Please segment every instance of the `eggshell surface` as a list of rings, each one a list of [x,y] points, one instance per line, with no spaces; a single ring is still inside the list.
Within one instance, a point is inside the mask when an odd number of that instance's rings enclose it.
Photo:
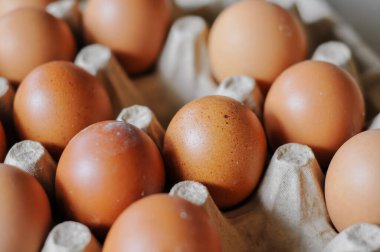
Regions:
[[[55,0],[0,0],[0,15],[2,15],[6,13],[14,10],[18,8],[27,7],[37,7],[42,8],[46,7],[49,3],[53,2]]]
[[[136,202],[123,212],[112,227],[106,239],[103,251],[108,252],[116,252],[121,251],[126,252],[131,251],[135,252],[142,251],[150,251],[154,248],[155,251],[221,251],[221,245],[219,237],[208,216],[204,209],[189,202],[182,198],[169,196],[164,194],[159,194],[150,196]]]
[[[41,8],[20,8],[14,11],[8,13],[0,17],[0,33],[2,38],[0,41],[0,75],[5,77],[13,82],[17,83],[21,82],[26,75],[36,67],[47,62],[55,60],[65,60],[69,61],[74,58],[76,49],[74,38],[68,26],[63,21],[59,20],[46,12]]]
[[[380,157],[378,150],[380,143],[380,130],[369,130],[361,133],[351,138],[341,146],[334,156],[327,171],[325,186],[325,194],[327,207],[329,215],[335,227],[340,231],[352,225],[359,223],[371,223],[380,225],[380,196],[379,192],[380,188]]]
[[[171,8],[170,1],[166,0],[131,0],[127,1],[123,0],[92,0],[88,2],[84,12],[84,28],[88,41],[104,44],[112,49],[128,73],[135,74],[143,72],[153,64],[158,56],[164,41],[171,19]]]
[[[286,10],[275,4],[259,0],[246,0],[244,1],[239,1],[226,9],[219,15],[210,30],[209,43],[209,56],[213,73],[215,77],[219,82],[228,77],[235,75],[247,75],[255,79],[264,91],[267,91],[272,83],[279,74],[288,67],[304,59],[307,53],[307,41],[305,33],[299,21]]]
[[[322,167],[327,168],[329,162],[334,154],[345,141],[362,130],[364,124],[365,110],[363,96],[359,87],[355,80],[346,72],[334,65],[328,63],[316,61],[305,61],[291,67],[282,73],[275,81],[267,96],[264,106],[264,117],[265,127],[269,142],[273,150],[279,146],[286,143],[293,142],[304,144],[310,146],[315,154]]]
[[[56,191],[57,199],[67,218],[78,221],[88,226],[98,237],[103,238],[106,233],[120,213],[133,202],[147,195],[163,191],[165,175],[162,158],[158,149],[152,140],[141,130],[127,123],[118,121],[105,121],[91,125],[76,135],[69,143],[64,151],[58,164],[56,178]]]
[[[16,93],[14,103],[14,117],[15,125],[20,136],[24,139],[29,139],[41,142],[47,150],[55,156],[59,156],[64,148],[72,137],[81,130],[91,124],[100,121],[107,120],[112,118],[112,109],[110,100],[100,81],[82,69],[69,62],[59,61],[55,61],[40,66],[32,71],[24,80],[19,87]]]
[[[267,146],[264,131],[256,115],[249,108],[235,100],[222,96],[209,96],[190,102],[178,111],[169,124],[164,140],[164,151],[168,172],[172,182],[184,180],[195,180],[206,185],[217,205],[222,208],[232,207],[248,197],[258,183],[264,168]]]
[[[0,251],[40,251],[47,235],[51,224],[51,212],[49,202],[44,190],[37,180],[32,176],[18,168],[8,165],[0,164],[0,200],[1,204],[0,211],[0,221],[1,225],[0,232]]]

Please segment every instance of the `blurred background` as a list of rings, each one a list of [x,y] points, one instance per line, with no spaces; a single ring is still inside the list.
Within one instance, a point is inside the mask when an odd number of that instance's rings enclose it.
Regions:
[[[351,24],[367,43],[370,46],[380,55],[380,0],[328,0],[335,9],[341,14],[343,18]]]

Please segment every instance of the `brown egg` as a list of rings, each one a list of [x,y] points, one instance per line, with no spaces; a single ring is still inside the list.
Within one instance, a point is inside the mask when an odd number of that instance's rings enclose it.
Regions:
[[[270,145],[275,149],[279,146],[286,143],[293,142],[304,144],[310,146],[313,150],[318,160],[323,167],[327,166],[337,149],[348,139],[352,136],[360,132],[363,127],[364,122],[365,112],[363,96],[359,87],[355,80],[346,72],[334,65],[328,63],[316,61],[305,61],[291,67],[282,73],[274,83],[267,96],[264,107],[264,118],[266,131]]]
[[[75,43],[74,38],[68,26],[62,21],[57,19],[43,10],[38,8],[32,8],[21,8],[0,17],[0,33],[1,37],[0,44],[0,75],[16,83],[21,82],[24,77],[32,70],[36,67],[44,63],[54,60],[72,60],[75,55]]]
[[[220,14],[213,25],[210,31],[209,42],[209,55],[213,72],[217,80],[221,81],[226,78],[235,75],[247,75],[256,79],[259,83],[264,91],[268,90],[275,78],[284,70],[291,65],[304,59],[307,53],[307,45],[306,36],[299,21],[286,10],[275,4],[259,0],[248,0],[237,2],[229,7]]]
[[[18,8],[25,7],[37,7],[42,8],[46,7],[49,3],[53,2],[55,0],[0,0],[0,15],[2,15]]]
[[[380,163],[379,147],[380,143],[380,130],[369,130],[361,133],[351,138],[341,146],[334,156],[331,162],[327,172],[325,184],[325,190],[326,202],[329,215],[336,229],[340,231],[352,225],[365,222],[380,225]]]
[[[232,207],[248,197],[257,185],[262,174],[266,157],[267,144],[262,126],[256,116],[249,108],[235,100],[222,96],[209,96],[190,102],[178,111],[169,125],[164,140],[164,154],[168,167],[168,172],[172,182],[184,180],[195,180],[206,185],[217,205],[222,208]]]
[[[184,199],[163,194],[158,194],[147,197],[136,202],[123,212],[112,227],[106,239],[103,252],[153,251],[193,251],[209,251],[207,252],[221,251],[221,244],[220,239],[205,210],[199,206],[195,205]]]
[[[14,103],[14,121],[19,134],[24,139],[29,139],[41,142],[49,151],[57,157],[62,151],[71,138],[82,129],[95,122],[106,120],[112,118],[112,109],[110,100],[105,90],[100,82],[94,77],[72,63],[61,61],[57,61],[42,65],[32,71],[24,80],[20,85],[16,93]]]
[[[0,200],[1,204],[0,211],[0,221],[1,225],[0,238],[0,251],[40,251],[47,235],[51,224],[51,212],[49,202],[44,190],[37,180],[32,176],[18,168],[8,165],[0,164]]]
[[[4,129],[1,122],[0,123],[0,162],[3,162],[6,154],[7,148],[6,142],[6,138],[5,134]]]
[[[78,221],[88,226],[102,239],[120,213],[133,202],[147,195],[163,191],[165,174],[161,154],[152,140],[141,130],[127,123],[118,121],[105,121],[91,125],[76,135],[69,143],[64,151],[58,164],[56,178],[56,191],[57,199],[68,218]]]
[[[158,56],[164,41],[171,19],[171,8],[170,1],[166,0],[131,0],[127,1],[123,0],[90,0],[85,8],[83,21],[86,35],[89,41],[103,44],[111,48],[115,53],[127,72],[133,74],[140,73],[148,69],[155,61]]]

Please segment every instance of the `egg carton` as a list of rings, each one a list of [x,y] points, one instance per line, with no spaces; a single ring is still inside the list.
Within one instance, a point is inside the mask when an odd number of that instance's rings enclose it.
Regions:
[[[279,147],[274,153],[259,186],[247,201],[236,209],[221,213],[215,204],[206,187],[195,181],[182,181],[172,187],[170,194],[182,197],[205,208],[220,235],[224,251],[380,251],[380,226],[365,223],[353,225],[338,234],[333,227],[329,218],[324,200],[323,187],[324,176],[311,149],[305,145],[290,143]],[[155,71],[138,78],[130,78],[124,71],[109,48],[96,44],[84,47],[77,55],[75,63],[101,80],[111,96],[116,118],[133,124],[146,132],[161,149],[166,126],[176,111],[187,102],[206,95],[216,94],[229,96],[247,105],[261,118],[262,114],[263,97],[254,79],[246,76],[234,76],[217,85],[212,76],[207,55],[207,38],[210,25],[220,11],[237,0],[172,0],[175,7],[175,18],[160,56]],[[347,70],[360,82],[366,98],[368,115],[367,121],[368,128],[380,128],[380,114],[371,120],[380,110],[380,88],[380,60],[347,23],[323,0],[272,0],[299,15],[309,35],[312,51],[311,59],[327,61]],[[37,142],[26,140],[14,145],[8,152],[5,163],[15,165],[29,172],[39,180],[51,198],[54,179],[56,164],[44,147]],[[69,221],[58,224],[52,229],[46,240],[43,251],[101,251],[101,246],[87,227],[80,223]],[[77,36],[81,34],[81,3],[74,0],[62,0],[51,4],[46,8],[50,13],[66,21]],[[12,106],[14,91],[6,79],[0,77],[0,115],[11,120]]]

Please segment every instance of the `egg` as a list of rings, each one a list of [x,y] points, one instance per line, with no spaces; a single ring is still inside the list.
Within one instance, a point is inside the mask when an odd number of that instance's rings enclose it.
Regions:
[[[37,180],[32,176],[18,168],[8,165],[0,164],[0,200],[1,204],[0,211],[0,221],[1,225],[0,234],[0,251],[40,251],[47,235],[51,224],[51,212],[49,202],[44,190]]]
[[[59,20],[46,12],[41,8],[21,8],[10,12],[0,17],[0,34],[2,39],[0,41],[0,75],[15,83],[21,82],[26,75],[36,67],[44,63],[54,60],[65,60],[69,61],[74,58],[76,49],[74,38],[68,26],[63,21]]]
[[[151,251],[153,247],[155,251],[207,251],[211,252],[218,251],[222,251],[220,239],[205,210],[199,206],[192,204],[184,199],[163,194],[156,194],[137,201],[123,212],[112,227],[106,239],[103,252]]]
[[[257,185],[262,174],[266,157],[267,144],[262,126],[255,114],[246,106],[231,98],[220,96],[208,96],[190,102],[178,111],[171,121],[164,137],[164,145],[163,149],[169,175],[172,183],[184,180],[192,180],[200,182],[206,185],[217,205],[221,208],[229,208],[239,203],[248,197]]]
[[[0,123],[0,162],[3,162],[6,154],[7,149],[6,140],[5,132],[1,122]]]
[[[41,142],[48,151],[56,157],[58,157],[71,138],[82,129],[96,122],[107,120],[112,118],[112,109],[110,100],[101,82],[85,71],[69,62],[59,61],[53,61],[40,66],[33,70],[23,81],[20,85],[16,93],[14,101],[14,123],[21,138]]]
[[[302,60],[306,57],[307,51],[307,41],[305,33],[299,21],[291,14],[286,10],[275,4],[259,0],[248,0],[244,1],[239,1],[224,10],[217,18],[211,28],[209,38],[209,57],[213,73],[215,77],[219,82],[228,77],[235,75],[247,75],[255,79],[259,84],[263,91],[267,91],[274,80],[281,72],[293,64]]]
[[[162,157],[157,147],[147,134],[130,124],[118,121],[105,121],[91,125],[77,134],[69,143],[65,149],[59,161],[56,176],[56,192],[57,200],[67,218],[80,222],[88,226],[101,240],[120,213],[133,202],[145,196],[163,191],[165,175]]]
[[[293,66],[282,73],[275,81],[267,96],[264,106],[264,116],[265,128],[269,142],[273,150],[285,143],[294,142],[307,145],[312,148],[320,164],[326,169],[333,155],[345,141],[362,130],[365,116],[365,110],[363,96],[357,82],[345,71],[332,64],[318,61],[304,61]]]
[[[171,20],[171,8],[170,1],[166,0],[101,0],[89,0],[85,9],[83,18],[84,30],[88,41],[104,44],[112,49],[128,73],[135,74],[143,72],[153,65],[159,55],[162,46]]]
[[[351,138],[341,146],[334,156],[328,168],[325,184],[325,191],[326,203],[329,215],[336,229],[340,231],[352,225],[359,223],[371,223],[380,225],[380,186],[379,182],[380,178],[380,156],[378,152],[378,147],[380,144],[380,130],[371,130],[360,133]]]
[[[46,7],[49,3],[53,2],[55,0],[0,0],[0,15],[2,15],[18,8],[27,7],[37,7],[42,8]]]

